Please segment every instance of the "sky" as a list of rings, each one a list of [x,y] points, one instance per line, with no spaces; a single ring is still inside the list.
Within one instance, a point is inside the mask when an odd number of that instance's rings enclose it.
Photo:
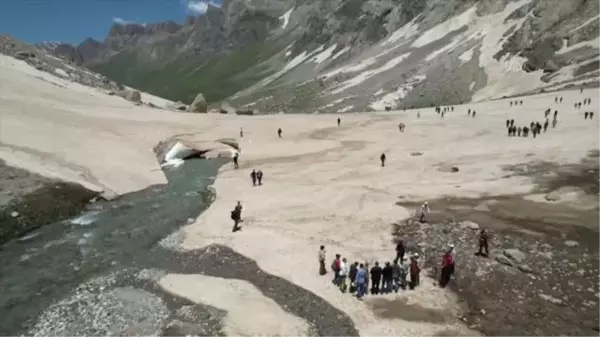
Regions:
[[[99,40],[104,40],[110,27],[114,22],[123,23],[133,22],[142,23],[149,23],[170,20],[182,23],[187,15],[203,14],[209,5],[220,6],[221,0],[75,0],[0,0],[2,2],[0,13],[0,35],[11,35],[20,40],[30,43],[49,41],[65,42],[73,44],[77,44],[89,37]]]

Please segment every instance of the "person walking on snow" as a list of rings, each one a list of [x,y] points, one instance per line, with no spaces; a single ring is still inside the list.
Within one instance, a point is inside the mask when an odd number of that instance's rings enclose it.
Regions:
[[[384,167],[385,165],[386,157],[385,153],[382,153],[380,157],[381,165],[381,167]]]
[[[326,253],[325,246],[323,245],[321,245],[318,253],[319,267],[319,274],[321,275],[325,275],[327,272],[325,266]]]
[[[257,179],[258,181],[258,185],[261,186],[262,184],[263,174],[262,170],[259,169],[256,174]]]
[[[239,152],[236,151],[233,157],[234,167],[234,169],[238,169],[239,167],[238,161],[239,159]]]
[[[430,209],[427,201],[426,201],[421,205],[420,214],[420,222],[422,223],[427,222],[427,216],[430,211]]]
[[[338,127],[339,127],[341,123],[341,119],[339,118],[337,118],[337,123]]]
[[[252,179],[253,186],[256,186],[257,178],[257,174],[255,170],[253,168],[253,170],[250,175],[251,177],[251,181]]]
[[[280,137],[281,139],[282,134],[282,130],[280,127],[277,131],[279,139]]]
[[[356,274],[356,277],[354,281],[356,285],[357,289],[357,298],[361,301],[365,293],[367,284],[367,275],[368,273],[363,264],[361,263]]]

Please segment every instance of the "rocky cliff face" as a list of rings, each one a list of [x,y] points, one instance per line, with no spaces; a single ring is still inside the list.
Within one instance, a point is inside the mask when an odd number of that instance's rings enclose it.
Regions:
[[[205,15],[187,19],[184,24],[169,22],[147,25],[114,25],[103,43],[87,40],[75,48],[75,56],[66,55],[117,81],[175,100],[191,102],[198,92],[203,92],[209,102],[227,100],[235,105],[255,108],[265,112],[323,112],[376,110],[449,104],[523,94],[543,90],[552,90],[584,83],[597,85],[599,57],[598,30],[598,2],[586,0],[339,0],[225,0],[221,8],[210,7]]]

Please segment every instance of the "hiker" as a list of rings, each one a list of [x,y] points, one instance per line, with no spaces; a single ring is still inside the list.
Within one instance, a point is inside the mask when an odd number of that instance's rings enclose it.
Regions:
[[[422,223],[427,222],[427,215],[430,211],[430,209],[427,201],[426,201],[421,205],[420,212],[420,222]]]
[[[393,291],[398,292],[401,286],[402,265],[401,263],[395,262],[394,261],[392,268],[393,273],[392,288]]]
[[[358,262],[354,262],[354,263],[350,265],[348,276],[349,281],[350,283],[350,287],[349,292],[352,293],[356,290],[355,287],[355,281],[358,270],[359,263]]]
[[[520,103],[520,105],[523,105],[523,100],[521,100]]]
[[[404,132],[405,128],[405,124],[404,123],[400,123],[399,126],[399,130],[400,132]]]
[[[510,105],[512,108],[513,104],[513,101],[510,101]]]
[[[506,121],[506,126],[508,129],[510,125],[510,121],[508,118]]]
[[[365,277],[365,283],[364,294],[368,294],[369,292],[370,277],[369,268],[369,263],[367,262],[364,263]]]
[[[384,267],[382,270],[382,293],[386,294],[391,292],[392,288],[393,276],[393,269],[390,262],[386,262]]]
[[[468,112],[468,116],[472,115],[471,114],[471,110],[469,107]]]
[[[417,112],[417,118],[421,119],[420,118],[420,112]]]
[[[541,124],[538,122],[536,122],[536,125],[537,133],[540,134],[542,130],[542,124]]]
[[[489,256],[488,243],[488,238],[487,233],[484,228],[480,231],[479,238],[479,249],[477,255],[482,256],[488,257]],[[485,250],[485,254],[484,255],[483,250]]]
[[[549,124],[549,120],[547,118],[543,125],[543,131],[546,132],[547,130],[547,128]]]
[[[278,133],[278,137],[281,138],[282,133],[282,129],[280,128],[278,128],[277,133]]]
[[[231,213],[231,218],[234,222],[234,226],[233,227],[232,232],[236,232],[242,228],[238,225],[241,221],[242,206],[240,202],[241,201],[238,201],[234,209]]]
[[[341,119],[339,118],[337,118],[337,123],[338,127],[339,127],[341,123]]]
[[[319,275],[325,275],[327,272],[325,266],[326,253],[325,246],[323,245],[321,245],[318,253],[319,267]]]
[[[262,170],[259,169],[256,174],[257,179],[258,181],[258,185],[261,186],[262,186],[262,182],[263,174]]]
[[[452,105],[451,109],[452,113],[454,111],[454,107]]]
[[[508,133],[508,136],[511,136],[512,134],[512,127],[508,127],[507,129]]]
[[[580,101],[578,104],[578,109],[580,109],[582,104]]]
[[[589,112],[589,118],[592,119],[593,119],[594,112]]]
[[[239,169],[238,158],[239,160],[239,152],[236,151],[233,157],[234,167],[234,169]]]
[[[385,153],[382,153],[380,157],[381,165],[381,167],[384,167],[385,165],[386,157]]]
[[[331,268],[334,274],[334,276],[332,282],[334,285],[338,286],[339,284],[339,275],[341,263],[341,258],[340,254],[336,254],[335,257],[334,261],[332,263]]]
[[[588,119],[588,117],[589,113],[587,112],[585,112],[584,115],[584,119]]]
[[[356,286],[357,296],[358,299],[361,300],[365,294],[366,290],[367,282],[367,278],[368,272],[366,271],[365,266],[361,263],[358,268],[355,278],[354,282]]]
[[[555,97],[555,103],[559,102],[558,101],[558,97]]]
[[[474,109],[472,113],[472,118],[475,118],[476,112]]]
[[[555,109],[554,113],[555,114],[553,115],[555,120],[557,117],[558,111],[556,110]]]
[[[445,287],[448,283],[453,273],[454,269],[454,261],[452,253],[452,248],[448,249],[443,256],[441,274],[439,282],[440,287]]]
[[[552,109],[547,109],[546,111],[545,109],[544,116],[545,117],[547,118],[551,110]]]
[[[347,258],[343,258],[340,263],[339,274],[338,272],[339,282],[339,287],[341,292],[345,294],[347,287],[346,281],[348,274]]]
[[[420,268],[418,264],[417,258],[419,257],[418,253],[415,253],[410,259],[410,264],[409,268],[410,276],[410,289],[413,289],[419,285],[420,277]]]
[[[552,123],[552,127],[555,128],[557,123],[557,119],[555,119],[557,118],[553,119]]]
[[[525,126],[524,128],[523,126],[523,137],[528,137],[529,129],[529,128]]]
[[[240,128],[240,137],[243,138],[243,128]]]
[[[562,103],[563,99],[562,95],[559,100],[560,103]]]
[[[370,278],[372,282],[372,286],[371,291],[372,294],[379,294],[380,290],[380,283],[382,275],[382,268],[380,267],[378,261],[377,263],[376,261],[374,266],[370,271]]]
[[[522,132],[522,127],[518,127],[517,129],[517,133],[518,137],[520,137]]]
[[[399,260],[401,264],[402,262],[403,264],[405,252],[405,247],[403,241],[404,240],[399,240],[399,241],[396,246],[396,258],[394,259],[394,263],[397,263]]]
[[[257,178],[257,174],[255,170],[253,169],[250,175],[251,177],[251,181],[252,179],[253,186],[256,186]]]

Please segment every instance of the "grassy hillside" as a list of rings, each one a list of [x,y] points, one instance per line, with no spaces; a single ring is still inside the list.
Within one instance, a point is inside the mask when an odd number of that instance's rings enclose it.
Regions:
[[[203,93],[208,102],[215,102],[220,101],[240,90],[253,84],[272,73],[266,66],[257,66],[263,61],[274,55],[278,50],[276,43],[259,43],[225,55],[206,60],[196,59],[167,62],[149,62],[140,59],[135,51],[124,51],[112,57],[104,63],[89,66],[92,70],[102,74],[113,80],[168,99],[190,103],[199,92]]]

